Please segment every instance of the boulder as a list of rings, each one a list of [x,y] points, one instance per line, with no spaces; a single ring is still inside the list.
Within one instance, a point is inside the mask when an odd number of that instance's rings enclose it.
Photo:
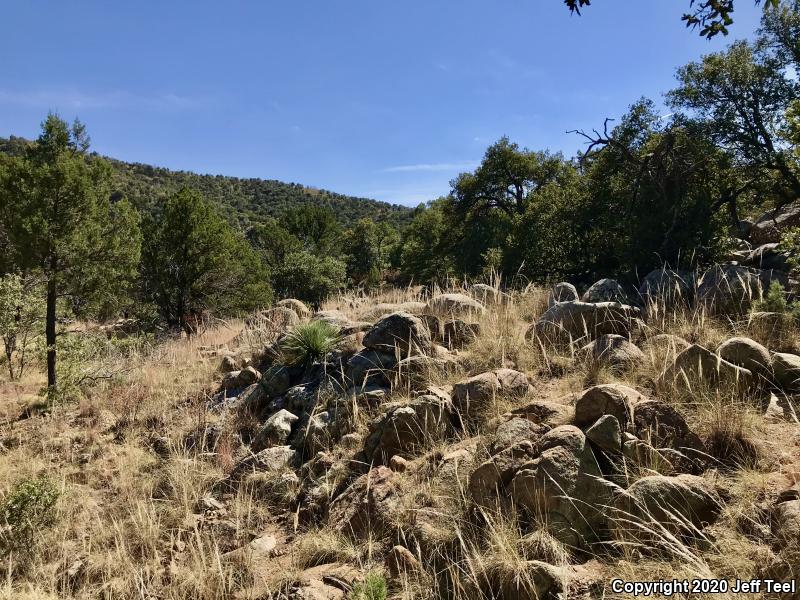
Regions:
[[[331,502],[329,509],[329,522],[332,528],[355,539],[376,538],[390,529],[392,509],[397,501],[394,473],[387,466],[378,466],[358,478],[340,495]]]
[[[548,300],[548,307],[551,307],[557,303],[571,301],[577,301],[580,299],[576,287],[570,283],[566,282],[558,282],[552,286]]]
[[[615,370],[633,367],[643,363],[645,359],[644,353],[635,345],[623,336],[612,334],[606,334],[599,337],[584,347],[582,351],[591,361],[599,364],[606,365]]]
[[[671,477],[655,475],[639,479],[617,497],[614,502],[614,507],[618,513],[614,520],[615,530],[619,538],[623,541],[654,546],[668,538],[667,534],[693,537],[706,525],[714,523],[720,514],[722,507],[722,502],[709,483],[701,477],[684,474]]]
[[[243,388],[252,385],[261,379],[261,375],[254,367],[247,367],[239,371],[233,371],[225,374],[222,381],[221,387],[225,390],[229,390]]]
[[[628,336],[639,323],[641,312],[638,308],[613,302],[590,303],[574,301],[568,301],[556,304],[548,309],[527,331],[526,336],[529,339],[537,338],[554,343],[567,343],[579,339],[592,340],[603,334],[618,334]]]
[[[392,313],[401,312],[409,313],[415,315],[419,315],[424,311],[426,304],[422,302],[416,302],[410,301],[402,303],[379,303],[370,308],[367,312],[363,314],[363,318],[370,320],[375,320]]]
[[[599,538],[606,526],[605,512],[613,499],[610,484],[603,479],[596,459],[583,433],[577,427],[566,425],[554,429],[542,436],[539,445],[542,451],[537,458],[523,466],[514,476],[511,485],[511,492],[516,505],[525,508],[528,513],[541,519],[555,538],[571,547],[584,548]]]
[[[286,330],[299,324],[301,319],[297,312],[288,306],[278,306],[274,308],[261,313],[261,317],[275,329]]]
[[[386,567],[390,575],[395,578],[402,578],[403,576],[416,574],[422,571],[422,567],[419,561],[406,547],[399,545],[395,545],[389,552],[385,561]]]
[[[481,592],[469,597],[496,598],[503,600],[535,600],[549,598],[563,598],[567,579],[565,569],[537,560],[531,560],[515,563],[495,562],[485,566],[479,577]]]
[[[551,427],[531,421],[523,417],[513,416],[510,418],[500,423],[494,433],[491,437],[489,447],[491,453],[496,454],[501,451],[514,445],[524,441],[531,442],[535,447],[538,441]]]
[[[398,352],[402,357],[412,354],[425,353],[431,349],[432,343],[429,331],[419,318],[408,313],[398,312],[382,317],[366,334],[363,341],[365,347],[372,350],[394,354]]]
[[[604,415],[613,415],[621,425],[627,425],[632,419],[634,408],[637,404],[647,399],[637,391],[621,384],[602,384],[588,389],[582,393],[576,401],[574,423],[579,427],[585,427],[593,424]]]
[[[536,455],[536,447],[533,443],[526,441],[521,441],[496,453],[475,468],[470,474],[468,488],[471,498],[480,506],[489,508],[497,506],[498,500],[504,498],[506,488],[510,485],[515,475],[520,468],[530,462]]]
[[[450,406],[434,396],[420,396],[407,405],[393,406],[372,422],[364,447],[367,458],[377,464],[385,464],[393,455],[413,456],[426,446],[444,439],[450,430],[449,416]]]
[[[453,404],[455,409],[464,417],[477,414],[490,405],[496,396],[501,393],[507,396],[522,397],[528,393],[529,387],[527,376],[523,373],[510,369],[499,369],[494,371],[484,373],[468,378],[457,383],[453,386]]]
[[[299,456],[297,452],[289,446],[276,446],[259,451],[259,452],[249,455],[238,463],[231,472],[228,477],[230,481],[238,481],[248,474],[255,472],[272,471],[272,472],[279,471],[295,466],[299,463]]]
[[[348,378],[354,385],[359,386],[370,384],[388,384],[390,379],[388,374],[398,361],[394,353],[391,353],[369,349],[365,349],[351,357],[348,361],[346,374]]]
[[[497,289],[487,284],[472,284],[469,289],[469,295],[476,299],[482,304],[488,306],[500,303],[504,298],[504,294]]]
[[[299,418],[292,413],[284,409],[282,409],[270,416],[261,428],[251,444],[251,448],[255,453],[268,447],[286,445],[291,433],[293,424],[297,422]]]
[[[753,381],[753,376],[751,371],[735,365],[725,360],[718,355],[699,345],[694,344],[677,355],[672,364],[667,367],[659,377],[659,382],[664,385],[675,385],[683,389],[696,389],[705,385],[727,385],[742,389],[749,387]]]
[[[601,417],[590,427],[586,430],[586,437],[600,449],[615,454],[621,453],[622,448],[622,434],[620,424],[616,417],[610,414],[606,414]]]
[[[574,419],[574,408],[566,402],[540,400],[536,400],[518,408],[512,410],[511,414],[523,416],[531,421],[553,427],[572,423]],[[570,396],[569,403],[573,400]]]
[[[743,262],[745,265],[760,269],[775,270],[786,272],[789,271],[789,266],[787,261],[788,255],[781,251],[779,242],[774,242],[762,245],[752,250]]]
[[[285,393],[291,386],[291,372],[287,367],[280,365],[275,365],[265,372],[261,380],[261,386],[267,396],[271,398],[279,396]]]
[[[771,422],[787,422],[795,424],[800,424],[795,410],[792,401],[788,398],[784,396],[778,396],[772,393],[764,413],[764,418]]]
[[[648,400],[635,405],[633,412],[633,431],[637,437],[647,442],[652,446],[659,449],[668,448],[678,451],[679,455],[672,455],[671,460],[689,471],[693,471],[702,467],[706,459],[706,448],[699,436],[691,430],[683,416],[671,405],[660,401]]]
[[[682,302],[689,302],[692,289],[692,277],[690,273],[673,271],[665,268],[654,270],[647,274],[642,281],[639,288],[639,294],[646,304],[656,303],[664,307],[673,307]]]
[[[459,319],[456,319],[445,322],[444,329],[443,339],[445,346],[451,350],[460,349],[472,342],[480,333],[481,328],[479,323],[469,323]]]
[[[793,227],[800,226],[800,203],[794,203],[778,209],[774,209],[767,212],[760,216],[755,222],[750,230],[750,239],[757,244],[780,242],[782,233],[787,229]]]
[[[484,306],[476,300],[464,294],[456,293],[448,293],[435,296],[428,301],[426,308],[426,312],[439,316],[449,317],[453,318],[458,317],[473,317],[482,315],[485,311]]]
[[[734,265],[715,265],[705,272],[700,279],[697,290],[697,300],[711,314],[741,315],[748,312],[754,302],[760,299],[763,287],[758,271],[746,267]]]
[[[717,350],[717,354],[722,358],[728,362],[751,371],[754,375],[764,378],[768,378],[772,369],[771,365],[772,361],[768,350],[760,344],[749,338],[743,337],[735,337],[727,340],[720,345]]]
[[[588,303],[615,302],[623,304],[627,304],[628,299],[625,290],[616,280],[606,278],[598,281],[591,285],[581,297],[582,301]]]
[[[277,307],[289,308],[295,312],[300,319],[308,319],[311,315],[311,311],[302,301],[295,299],[283,299],[276,303]]]
[[[800,391],[800,356],[794,354],[784,353],[772,353],[772,362],[775,380],[785,391],[794,392]]]

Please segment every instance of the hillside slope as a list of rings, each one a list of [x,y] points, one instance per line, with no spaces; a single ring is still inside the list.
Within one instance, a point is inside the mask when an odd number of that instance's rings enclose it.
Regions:
[[[253,178],[247,179],[217,175],[205,175],[184,171],[175,171],[140,163],[130,163],[106,157],[114,169],[115,195],[129,199],[141,210],[151,210],[170,194],[184,186],[199,190],[210,200],[218,204],[229,219],[243,227],[270,217],[276,217],[288,210],[308,204],[327,206],[331,208],[342,226],[351,226],[363,218],[400,225],[410,221],[412,212],[408,207],[306,187],[300,184]],[[11,138],[0,138],[0,152],[14,154],[19,153],[28,141],[22,138],[12,136]]]

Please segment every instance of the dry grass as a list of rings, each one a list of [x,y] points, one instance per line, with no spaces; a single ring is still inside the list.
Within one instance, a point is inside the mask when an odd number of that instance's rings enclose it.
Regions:
[[[0,436],[0,497],[21,479],[47,474],[62,490],[54,526],[39,532],[32,560],[11,556],[0,565],[0,600],[66,598],[212,600],[242,597],[265,568],[227,554],[267,529],[287,532],[288,558],[275,576],[293,581],[302,568],[338,561],[365,571],[381,566],[387,549],[400,542],[419,558],[422,570],[393,583],[392,597],[465,600],[496,597],[499,591],[532,590],[527,563],[538,560],[562,567],[581,560],[535,523],[520,522],[515,510],[478,511],[466,489],[472,462],[451,459],[461,451],[479,461],[496,417],[532,399],[497,397],[475,428],[455,439],[428,439],[405,473],[396,474],[397,493],[389,535],[355,542],[314,521],[308,530],[297,518],[306,471],[249,474],[238,488],[221,495],[215,486],[242,456],[239,435],[256,424],[229,419],[215,447],[184,444],[189,432],[204,432],[220,419],[207,402],[220,376],[218,350],[237,341],[246,353],[260,352],[277,332],[255,333],[234,321],[192,339],[169,340],[149,349],[105,357],[103,366],[117,375],[85,387],[81,404],[64,404],[15,422],[21,406],[32,404],[43,382],[41,372],[32,368],[21,382],[0,382],[0,416],[8,415]],[[645,352],[644,364],[618,372],[579,357],[576,347],[558,350],[524,337],[528,327],[547,307],[547,291],[532,287],[493,307],[478,319],[481,334],[457,354],[453,366],[420,374],[428,382],[446,385],[487,370],[509,367],[526,372],[533,385],[533,397],[550,400],[598,383],[621,382],[677,406],[720,463],[711,477],[724,491],[726,506],[720,521],[692,543],[658,532],[665,554],[657,557],[634,544],[597,552],[607,579],[616,576],[629,580],[694,577],[753,577],[768,558],[770,535],[764,508],[785,483],[784,473],[800,468],[778,456],[785,427],[765,423],[754,398],[695,388],[690,396],[659,388],[654,382],[680,349],[673,343],[644,343],[659,334],[675,335],[713,350],[727,337],[743,334],[787,348],[798,348],[797,330],[762,331],[750,322],[712,319],[699,309],[655,310],[646,329],[632,338]],[[322,506],[355,475],[354,452],[332,443],[325,458],[332,464],[313,476]],[[420,287],[334,298],[322,308],[341,311],[358,321],[376,304],[425,301]],[[363,437],[380,409],[354,406],[347,428]],[[628,483],[660,469],[655,463],[621,475]],[[412,398],[411,383],[395,388],[390,401]],[[772,446],[762,441],[778,437]]]

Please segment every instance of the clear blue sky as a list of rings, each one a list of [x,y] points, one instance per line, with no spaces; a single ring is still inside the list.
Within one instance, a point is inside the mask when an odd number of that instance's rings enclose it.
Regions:
[[[581,140],[565,130],[600,126],[605,116],[618,116],[642,94],[657,99],[672,85],[675,67],[752,33],[760,15],[751,0],[737,0],[736,22],[729,37],[706,42],[679,21],[689,0],[595,0],[582,17],[571,17],[561,0],[408,0],[164,1],[119,2],[27,0],[3,4],[0,40],[0,135],[35,136],[48,109],[70,119],[77,116],[87,124],[95,151],[121,159],[207,173],[276,179],[412,205],[448,192],[450,178],[478,162],[487,146],[504,134],[528,148],[561,150],[572,156]]]

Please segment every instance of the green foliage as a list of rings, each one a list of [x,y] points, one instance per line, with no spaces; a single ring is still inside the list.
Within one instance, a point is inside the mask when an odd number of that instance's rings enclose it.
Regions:
[[[800,275],[800,228],[794,228],[789,229],[782,234],[779,246],[780,250],[784,252],[787,256],[787,263],[793,275]]]
[[[315,304],[319,303],[338,290],[344,288],[346,284],[346,268],[344,262],[332,257],[319,257],[306,251],[290,253],[285,259],[283,265],[276,270],[274,278],[274,284],[281,297],[292,297]]]
[[[301,243],[302,249],[318,256],[338,255],[340,251],[341,229],[332,210],[323,206],[306,205],[289,210],[281,217],[280,222],[283,227]]]
[[[352,596],[353,600],[386,600],[388,593],[386,578],[380,572],[372,571],[365,576],[363,583],[356,583],[353,588]]]
[[[0,335],[3,341],[9,376],[12,380],[21,376],[27,364],[28,352],[31,343],[35,338],[36,331],[44,319],[44,308],[43,295],[36,279],[32,277],[23,278],[15,273],[0,277]]]
[[[684,13],[682,19],[688,28],[699,29],[700,35],[709,39],[720,34],[727,35],[729,26],[733,24],[734,0],[689,0],[690,12]],[[579,14],[582,8],[591,4],[591,0],[563,0],[565,5],[575,14]],[[771,9],[777,8],[780,0],[763,0],[765,14]],[[762,4],[762,0],[755,0],[756,5]]]
[[[320,359],[333,350],[339,339],[339,328],[332,324],[321,320],[301,324],[292,329],[282,340],[280,346],[281,362],[288,366],[309,366],[315,361]]]
[[[83,125],[77,121],[71,126],[54,114],[50,114],[42,124],[42,132],[36,142],[26,146],[21,156],[7,157],[0,172],[0,228],[3,232],[9,266],[20,272],[40,271],[45,282],[46,306],[45,336],[48,349],[48,386],[56,385],[56,304],[59,298],[69,298],[80,313],[92,306],[115,304],[126,295],[135,276],[140,250],[140,236],[136,214],[126,202],[120,201],[113,204],[109,201],[111,174],[109,165],[101,159],[87,160],[89,140]]]
[[[43,528],[51,524],[55,518],[55,505],[60,495],[60,490],[51,480],[44,476],[34,479],[25,479],[17,483],[0,502],[0,556],[4,557],[10,553],[31,553],[34,547],[36,534]]]
[[[347,274],[354,283],[364,285],[369,289],[380,283],[384,271],[390,267],[392,254],[395,247],[399,240],[396,230],[386,224],[377,224],[364,218],[356,224],[354,228],[348,231],[345,236],[343,246],[347,261]]]
[[[756,302],[753,309],[756,312],[774,312],[783,313],[789,311],[789,305],[786,298],[786,294],[780,282],[772,281],[767,292],[760,301]]]
[[[221,316],[240,314],[271,303],[272,295],[265,268],[257,254],[241,234],[233,229],[199,193],[184,188],[167,201],[160,217],[146,221],[142,260],[143,295],[157,306],[162,317],[169,325],[192,331],[192,322],[208,311]]]
[[[282,226],[272,217],[263,222],[253,226],[247,231],[246,236],[249,242],[256,250],[267,267],[272,272],[284,263],[285,259],[290,253],[302,251],[302,242]]]

